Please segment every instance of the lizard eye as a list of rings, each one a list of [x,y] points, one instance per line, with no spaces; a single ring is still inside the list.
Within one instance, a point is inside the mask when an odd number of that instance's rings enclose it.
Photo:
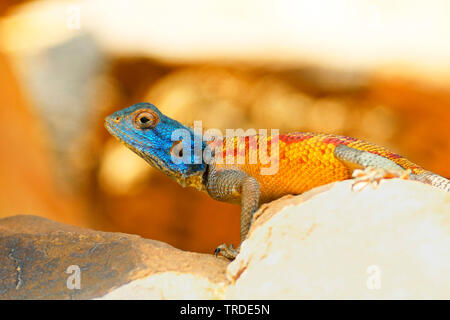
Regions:
[[[134,123],[137,128],[142,129],[152,128],[153,127],[158,123],[159,119],[158,115],[155,112],[148,110],[136,114],[134,118]]]

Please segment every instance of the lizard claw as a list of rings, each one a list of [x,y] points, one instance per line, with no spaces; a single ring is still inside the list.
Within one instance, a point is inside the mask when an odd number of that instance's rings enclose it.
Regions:
[[[354,170],[352,176],[355,180],[352,186],[352,191],[360,191],[366,187],[367,185],[371,185],[373,189],[377,189],[382,179],[389,179],[398,178],[406,180],[410,178],[411,171],[410,169],[404,170],[388,170],[380,168],[368,167],[363,170],[358,169]]]
[[[239,252],[239,248],[235,249],[231,243],[231,245],[221,244],[215,249],[214,254],[217,257],[219,253],[226,258],[231,260],[235,259],[235,258]]]

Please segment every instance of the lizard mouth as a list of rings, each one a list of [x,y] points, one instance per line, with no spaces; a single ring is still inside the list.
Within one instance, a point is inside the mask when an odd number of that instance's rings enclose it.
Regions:
[[[104,125],[108,132],[113,136],[121,143],[134,152],[150,164],[150,165],[163,172],[167,175],[173,178],[177,179],[181,177],[181,173],[168,169],[169,165],[159,158],[148,153],[143,152],[141,147],[144,145],[152,147],[149,141],[141,141],[124,130],[120,126],[113,116],[110,116],[105,119]]]

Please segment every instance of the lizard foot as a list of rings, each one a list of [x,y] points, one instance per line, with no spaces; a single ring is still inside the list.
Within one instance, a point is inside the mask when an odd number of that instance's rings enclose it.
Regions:
[[[221,244],[215,249],[214,253],[216,257],[219,253],[226,258],[231,260],[235,259],[235,258],[239,252],[239,248],[235,249],[231,243],[231,245]]]
[[[354,170],[352,176],[355,180],[352,186],[352,191],[360,191],[366,187],[367,185],[371,185],[373,189],[377,188],[380,183],[382,179],[391,179],[395,178],[406,179],[404,180],[410,179],[411,169],[403,170],[387,170],[382,168],[368,167],[363,170],[358,169]]]

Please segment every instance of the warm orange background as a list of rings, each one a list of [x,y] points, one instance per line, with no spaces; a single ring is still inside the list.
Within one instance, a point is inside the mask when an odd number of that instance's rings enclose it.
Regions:
[[[114,140],[103,127],[103,116],[137,102],[146,101],[154,103],[164,112],[188,124],[195,120],[204,120],[204,127],[231,128],[277,128],[283,131],[321,131],[349,135],[384,145],[428,169],[450,178],[450,84],[444,71],[447,65],[432,70],[422,65],[414,73],[407,67],[381,67],[370,62],[362,68],[346,65],[341,68],[326,65],[326,55],[316,62],[308,58],[286,64],[273,59],[273,49],[270,53],[259,52],[257,59],[271,58],[263,63],[252,63],[252,49],[243,59],[229,58],[206,59],[201,54],[195,59],[185,61],[159,52],[152,56],[148,51],[137,53],[119,52],[107,47],[101,71],[96,74],[99,78],[88,101],[89,111],[76,119],[67,112],[67,125],[76,128],[73,139],[59,145],[56,153],[54,136],[59,135],[58,129],[49,126],[53,111],[44,109],[26,84],[27,72],[48,62],[35,56],[62,44],[73,36],[62,36],[46,43],[50,36],[41,35],[43,44],[27,33],[27,23],[36,17],[26,15],[12,24],[6,24],[2,33],[20,32],[20,50],[3,41],[0,54],[0,217],[18,214],[34,214],[70,224],[102,230],[133,233],[168,243],[182,249],[211,253],[221,242],[237,244],[239,232],[239,207],[215,201],[193,189],[185,189],[152,168]],[[0,6],[2,22],[19,15],[23,9],[16,0]],[[50,88],[56,100],[65,95],[63,88]]]

